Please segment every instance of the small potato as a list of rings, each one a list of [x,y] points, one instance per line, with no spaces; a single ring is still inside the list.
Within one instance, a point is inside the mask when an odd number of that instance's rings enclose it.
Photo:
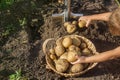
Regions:
[[[72,24],[70,26],[69,24],[66,28],[67,32],[70,34],[74,32],[75,32],[76,28],[76,26]]]
[[[77,60],[76,55],[77,55],[79,54],[75,51],[69,51],[68,54],[67,59],[69,62],[73,62]]]
[[[82,28],[86,26],[86,21],[82,20],[80,21],[79,21],[78,25],[81,29]]]
[[[73,25],[77,25],[77,21],[73,21],[72,23]]]
[[[82,50],[83,55],[88,56],[92,55],[91,51],[87,48],[86,48]]]
[[[68,25],[71,25],[71,23],[69,22],[65,22],[64,25],[65,29]]]
[[[71,44],[72,46],[72,39],[69,37],[67,37],[63,39],[62,44],[65,48],[68,48]]]
[[[85,67],[81,64],[75,64],[71,67],[70,71],[73,73],[81,72],[84,68]]]
[[[78,46],[80,46],[81,42],[81,40],[79,38],[75,37],[73,38],[72,39],[73,45]]]
[[[52,54],[55,54],[55,52],[54,48],[52,48],[48,51]]]
[[[50,58],[53,60],[56,60],[57,59],[55,55],[56,54],[50,54]]]
[[[60,59],[55,62],[56,64],[55,63],[56,70],[60,72],[64,72],[68,69],[69,65],[69,62],[67,60],[63,59]]]
[[[68,53],[66,52],[60,56],[60,59],[67,59],[67,57]]]
[[[60,4],[64,4],[64,1],[62,0],[58,0],[59,5]]]
[[[65,51],[65,48],[62,46],[56,46],[55,48],[55,52],[58,57],[62,55]]]
[[[82,44],[81,42],[80,48],[83,49],[87,47],[87,44],[83,42]]]
[[[70,47],[69,45],[69,49],[68,47],[69,51],[73,51],[74,50],[78,52],[79,50],[80,52],[80,48],[73,45],[71,45]]]

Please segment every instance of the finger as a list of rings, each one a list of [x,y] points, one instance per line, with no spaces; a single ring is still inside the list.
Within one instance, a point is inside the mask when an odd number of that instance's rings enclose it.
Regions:
[[[78,60],[79,56],[78,55],[75,56]]]
[[[86,27],[90,27],[89,26],[91,22],[90,20],[89,20],[86,25]]]

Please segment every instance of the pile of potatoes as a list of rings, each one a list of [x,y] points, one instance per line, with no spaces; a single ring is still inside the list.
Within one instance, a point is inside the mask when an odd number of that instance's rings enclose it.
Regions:
[[[67,32],[71,34],[72,33],[76,31],[78,25],[79,28],[81,28],[85,27],[86,23],[84,20],[80,20],[82,21],[77,22],[79,21],[66,22],[65,21],[64,26]]]
[[[78,37],[64,37],[64,38],[56,40],[56,45],[55,47],[50,49],[49,52],[50,54],[49,55],[51,59],[52,61],[53,59],[54,65],[55,67],[58,72],[67,73],[75,73],[83,71],[84,69],[88,67],[89,64],[71,64],[71,62],[73,62],[77,60],[76,55],[81,56],[91,56],[93,53],[92,52],[88,47],[88,46],[85,41],[84,41]]]

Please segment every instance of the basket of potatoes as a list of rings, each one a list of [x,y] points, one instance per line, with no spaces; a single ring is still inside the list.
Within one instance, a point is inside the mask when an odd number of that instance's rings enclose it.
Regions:
[[[88,63],[80,64],[81,63],[77,64],[71,64],[71,62],[73,62],[77,60],[75,56],[77,55],[81,56],[85,55],[83,56],[89,56],[93,55],[98,54],[96,51],[96,49],[94,45],[91,41],[84,37],[76,35],[70,35],[62,37],[61,37],[57,39],[51,38],[46,40],[43,44],[43,51],[45,54],[46,62],[48,67],[52,70],[58,74],[59,74],[66,77],[72,77],[79,76],[84,73],[91,69],[97,65],[97,63],[93,63],[89,64]]]

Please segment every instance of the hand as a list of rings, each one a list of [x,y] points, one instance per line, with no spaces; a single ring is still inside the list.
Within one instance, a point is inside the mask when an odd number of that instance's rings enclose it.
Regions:
[[[84,56],[76,56],[77,60],[78,61],[72,62],[71,63],[71,64],[84,63],[85,63],[85,61],[86,57]]]
[[[88,27],[91,23],[92,20],[90,16],[83,16],[79,18],[79,21],[83,20],[86,21],[86,27]]]

